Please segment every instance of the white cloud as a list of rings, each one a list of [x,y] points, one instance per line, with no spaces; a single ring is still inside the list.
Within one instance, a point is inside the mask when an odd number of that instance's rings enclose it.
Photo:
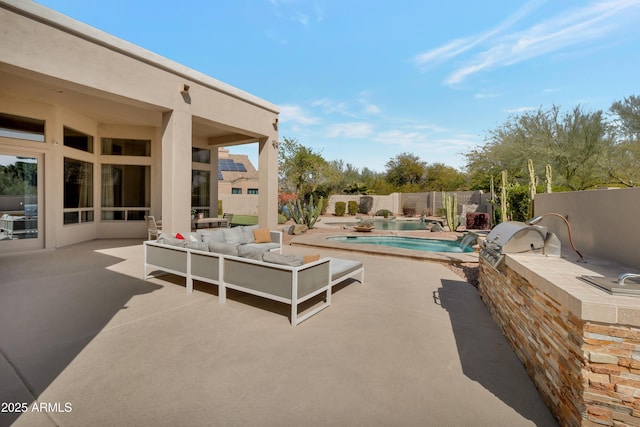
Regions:
[[[327,136],[334,138],[338,137],[355,138],[367,138],[373,133],[373,129],[371,124],[362,122],[357,122],[353,123],[347,123],[337,124],[330,126],[327,130]]]
[[[404,148],[416,147],[422,145],[426,139],[424,133],[399,130],[388,130],[390,131],[380,132],[375,136],[374,140],[385,145],[397,145]]]
[[[310,105],[313,107],[321,108],[324,114],[332,114],[337,113],[346,116],[355,116],[349,110],[348,103],[343,101],[334,101],[327,98],[312,101]]]
[[[450,85],[460,83],[469,76],[482,71],[511,65],[537,57],[558,52],[581,45],[592,44],[616,32],[623,35],[629,26],[636,25],[640,14],[640,0],[600,0],[581,7],[568,10],[559,10],[557,15],[522,30],[507,33],[507,30],[540,5],[542,1],[531,1],[513,15],[493,29],[474,37],[454,40],[438,48],[415,56],[414,61],[420,70],[424,71],[429,67],[446,61],[469,51],[476,53],[462,66],[451,73],[444,82]]]
[[[381,110],[379,107],[373,104],[368,104],[364,106],[364,112],[367,114],[375,115],[380,114]]]
[[[434,63],[439,63],[455,57],[463,53],[472,49],[485,41],[509,28],[540,5],[547,0],[532,0],[496,27],[486,32],[474,37],[463,38],[454,40],[440,47],[424,53],[419,54],[414,57],[414,61],[419,68],[423,71]]]
[[[307,2],[298,2],[294,0],[269,0],[269,1],[273,7],[273,11],[276,17],[283,19],[283,20],[295,22],[308,28],[312,17],[314,17],[316,22],[323,22],[325,14],[325,9],[316,2],[309,6]]]
[[[319,119],[309,114],[303,110],[300,106],[292,105],[283,105],[280,109],[280,113],[279,117],[282,122],[288,122],[297,123],[303,125],[313,125],[319,123]]]
[[[516,107],[503,110],[507,113],[519,113],[531,111],[534,111],[538,109],[538,107],[524,106],[520,107]]]
[[[474,96],[475,99],[482,99],[495,98],[501,96],[498,94],[494,93],[482,92],[478,92],[480,93],[476,93]]]

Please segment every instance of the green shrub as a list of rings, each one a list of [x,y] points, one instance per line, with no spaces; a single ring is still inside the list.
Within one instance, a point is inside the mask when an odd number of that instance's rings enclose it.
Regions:
[[[335,205],[335,215],[338,216],[343,216],[345,215],[346,207],[346,202],[336,202]]]
[[[364,214],[368,214],[371,210],[373,206],[373,197],[369,196],[361,196],[358,208],[358,213]]]
[[[382,216],[386,218],[393,216],[393,214],[390,210],[384,209],[380,210],[379,210],[374,214],[377,216]]]
[[[355,201],[348,201],[348,214],[351,215],[356,215],[358,212],[358,203]]]
[[[278,214],[278,224],[283,224],[287,222],[288,220],[286,216],[282,214]]]
[[[529,219],[528,215],[530,196],[528,186],[516,184],[508,190],[508,203],[510,210],[511,220],[524,222]]]

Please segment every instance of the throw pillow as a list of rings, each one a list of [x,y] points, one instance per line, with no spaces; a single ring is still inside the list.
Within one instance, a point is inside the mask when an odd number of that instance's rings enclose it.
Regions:
[[[292,266],[294,267],[303,265],[303,256],[299,255],[288,255],[278,254],[271,252],[265,252],[262,257],[263,261],[283,265]]]
[[[205,242],[188,242],[185,244],[185,248],[193,249],[203,251],[209,251],[209,244]]]
[[[226,242],[224,233],[224,229],[217,230],[198,230],[198,233],[201,237],[201,241],[206,242],[224,243]]]
[[[237,244],[243,244],[248,243],[243,230],[241,227],[237,227],[233,228],[224,228],[223,231],[226,243]]]
[[[238,251],[238,256],[255,260],[262,261],[262,254],[268,250],[266,248],[258,247],[247,245],[239,245],[237,249]]]
[[[244,234],[244,240],[246,240],[242,243],[255,243],[254,232],[257,228],[258,230],[258,225],[252,225],[250,226],[242,226],[238,228],[241,228]]]
[[[305,255],[303,258],[303,263],[306,264],[312,262],[317,261],[320,259],[320,255]]]
[[[178,233],[176,233],[175,237],[176,239],[185,240],[184,236],[182,234]]]
[[[266,229],[254,229],[253,232],[255,243],[270,243],[271,239],[270,230],[265,228]]]
[[[162,243],[168,245],[180,247],[184,248],[186,243],[188,243],[183,239],[179,239],[172,237],[168,237],[170,238],[166,238],[161,242],[158,243]]]
[[[211,252],[223,254],[227,255],[238,256],[238,244],[222,243],[218,243],[211,241],[209,244],[209,251]]]

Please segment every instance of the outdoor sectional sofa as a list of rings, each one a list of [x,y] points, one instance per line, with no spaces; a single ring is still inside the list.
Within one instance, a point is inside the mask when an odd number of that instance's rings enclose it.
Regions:
[[[226,303],[226,289],[233,289],[291,305],[290,323],[295,326],[322,310],[330,306],[332,286],[351,277],[360,276],[360,281],[364,281],[364,269],[361,262],[335,258],[304,257],[299,255],[281,255],[282,234],[278,231],[269,231],[272,245],[265,245],[269,242],[252,242],[238,243],[205,241],[209,233],[202,230],[197,233],[191,233],[183,239],[176,239],[162,234],[158,239],[144,242],[144,267],[143,274],[146,281],[150,276],[149,271],[160,271],[178,275],[186,278],[186,288],[189,293],[193,291],[193,279],[218,286],[219,303]],[[324,293],[323,301],[303,313],[299,313],[299,304]],[[246,226],[243,230],[249,237],[249,230]],[[267,234],[263,229],[258,232]],[[254,245],[243,248],[244,245]],[[233,233],[227,232],[228,237]]]

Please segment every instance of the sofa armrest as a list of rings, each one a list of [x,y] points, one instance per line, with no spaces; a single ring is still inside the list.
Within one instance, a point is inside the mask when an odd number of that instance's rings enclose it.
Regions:
[[[282,253],[282,231],[270,231],[271,241],[273,243],[275,243],[279,245],[279,249],[272,249],[271,251],[275,252]]]

